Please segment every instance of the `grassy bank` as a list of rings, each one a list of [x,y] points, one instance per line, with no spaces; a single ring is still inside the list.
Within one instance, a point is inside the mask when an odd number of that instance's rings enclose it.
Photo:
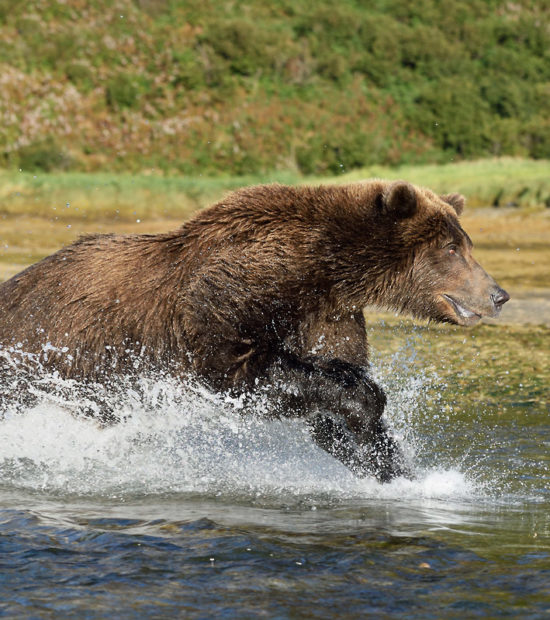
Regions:
[[[461,192],[467,196],[469,206],[463,217],[464,225],[474,239],[477,257],[503,285],[512,289],[549,287],[550,259],[550,210],[544,206],[550,202],[550,163],[546,161],[498,159],[437,166],[409,166],[395,169],[375,167],[331,178],[305,177],[292,173],[274,173],[270,175],[239,177],[167,177],[156,175],[57,173],[38,173],[0,172],[0,278],[6,278],[84,233],[95,232],[157,232],[177,227],[195,211],[219,199],[229,190],[245,185],[267,182],[300,183],[350,182],[369,177],[400,178],[444,192]],[[504,207],[511,203],[518,207]]]
[[[132,221],[138,218],[160,219],[178,217],[183,220],[195,210],[219,199],[226,191],[247,185],[275,181],[286,183],[297,183],[301,177],[291,173],[277,173],[273,175],[202,177],[165,177],[154,173],[135,175],[124,173],[31,173],[7,171],[0,171],[0,216],[13,216],[30,215],[43,218],[56,218],[61,221],[98,220]]]
[[[391,366],[397,364],[394,372],[401,377],[408,376],[412,378],[428,376],[438,378],[430,393],[435,400],[441,392],[440,385],[452,384],[454,392],[459,396],[457,402],[476,402],[481,410],[490,405],[496,413],[503,413],[503,400],[516,409],[519,416],[522,407],[537,405],[542,410],[550,405],[549,395],[547,387],[550,379],[550,363],[547,344],[550,337],[550,328],[546,326],[502,325],[480,324],[473,328],[466,329],[461,327],[444,325],[415,325],[397,318],[386,318],[382,321],[367,316],[367,326],[374,364],[384,369],[385,375],[392,376]],[[445,407],[454,406],[451,401]]]
[[[355,171],[340,178],[344,181],[353,181],[371,177],[378,177],[392,179],[404,179],[416,184],[429,187],[435,191],[442,193],[451,192],[459,192],[467,196],[467,207],[504,207],[527,208],[550,207],[550,160],[533,160],[514,158],[501,158],[434,165],[403,166],[396,168],[372,167]]]
[[[293,184],[302,183],[345,183],[373,177],[407,180],[416,184],[427,186],[439,192],[461,192],[467,197],[469,207],[492,207],[542,208],[550,206],[550,162],[546,160],[534,160],[503,158],[439,165],[407,166],[394,168],[375,166],[360,169],[348,174],[329,177],[304,176],[291,172],[277,172],[261,175],[208,177],[204,176],[162,176],[152,171],[147,175],[96,173],[30,173],[0,170],[0,216],[14,216],[29,215],[66,221],[115,219],[129,222],[137,218],[176,218],[185,219],[193,211],[217,200],[228,190],[251,184],[277,182]]]

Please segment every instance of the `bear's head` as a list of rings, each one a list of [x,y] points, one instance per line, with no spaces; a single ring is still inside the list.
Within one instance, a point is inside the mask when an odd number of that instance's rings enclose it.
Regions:
[[[472,241],[460,225],[458,217],[462,212],[465,200],[460,194],[454,194],[439,196],[427,189],[417,187],[405,182],[399,181],[386,184],[379,196],[376,209],[378,218],[383,218],[389,239],[389,246],[397,259],[392,281],[392,298],[389,305],[401,311],[407,311],[418,317],[464,325],[473,325],[483,317],[496,317],[509,297],[508,293],[498,286],[472,256]]]

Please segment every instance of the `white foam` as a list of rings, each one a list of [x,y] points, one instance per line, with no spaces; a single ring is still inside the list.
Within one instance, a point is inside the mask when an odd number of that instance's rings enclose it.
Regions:
[[[423,452],[422,438],[416,435],[415,422],[423,413],[422,396],[437,377],[418,376],[414,369],[415,348],[410,341],[403,350],[378,367],[376,377],[388,394],[387,419],[393,432],[402,445],[416,475],[415,480],[397,479],[388,484],[380,484],[371,478],[358,479],[344,466],[314,444],[302,420],[270,420],[241,413],[242,403],[210,392],[190,381],[183,383],[164,376],[143,376],[138,380],[118,381],[107,389],[62,380],[57,374],[42,370],[31,376],[20,368],[21,352],[0,352],[3,361],[9,368],[0,385],[0,394],[12,391],[23,382],[35,399],[32,405],[16,400],[3,409],[0,420],[0,481],[15,488],[82,495],[119,496],[175,493],[271,498],[284,501],[302,497],[336,499],[462,499],[474,497],[480,489],[455,466],[416,456]],[[96,419],[83,415],[103,408],[108,409],[122,421],[112,425],[101,425]],[[257,409],[264,412],[268,405],[260,400]],[[427,468],[418,464],[427,461],[434,464]]]
[[[119,386],[115,393],[102,396],[123,422],[103,427],[96,420],[79,415],[85,405],[90,407],[92,393],[77,384],[46,373],[33,389],[37,399],[36,404],[8,409],[0,426],[0,475],[3,483],[13,487],[64,493],[118,496],[133,494],[191,493],[195,494],[284,498],[307,496],[334,498],[458,498],[470,496],[476,490],[458,470],[437,468],[418,472],[415,480],[398,479],[382,486],[373,479],[360,479],[314,444],[301,420],[269,420],[241,415],[239,403],[208,392],[190,383],[183,385],[166,377],[144,378],[137,384]],[[388,414],[396,433],[405,443],[409,458],[414,461],[414,438],[409,429],[421,388],[418,380],[402,381],[399,390],[393,387]]]

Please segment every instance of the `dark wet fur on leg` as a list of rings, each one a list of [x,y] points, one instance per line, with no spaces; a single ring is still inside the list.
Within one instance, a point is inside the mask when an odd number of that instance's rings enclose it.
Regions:
[[[382,483],[403,475],[410,476],[402,451],[381,418],[386,404],[386,397],[383,391],[369,375],[367,368],[337,359],[326,359],[313,356],[303,359],[290,356],[279,360],[277,366],[271,370],[270,381],[272,386],[277,386],[279,408],[283,415],[297,415],[307,417],[312,435],[317,444],[360,476],[373,475]],[[331,413],[318,413],[322,410]]]
[[[357,436],[348,428],[344,419],[326,414],[320,414],[309,420],[310,432],[318,445],[339,460],[358,476],[373,476],[380,482],[388,482],[397,477],[403,476],[413,478],[411,471],[406,465],[403,453],[397,442],[389,433],[384,422],[380,420],[373,432],[373,442],[359,441]]]

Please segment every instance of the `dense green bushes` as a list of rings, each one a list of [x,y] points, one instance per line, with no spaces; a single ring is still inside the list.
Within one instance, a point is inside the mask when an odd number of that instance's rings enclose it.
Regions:
[[[91,0],[83,4],[53,0],[32,0],[28,2],[0,2],[0,164],[18,167],[139,170],[152,167],[187,173],[255,173],[283,168],[318,174],[335,173],[371,164],[395,164],[505,155],[550,158],[550,50],[549,7],[529,0],[459,0],[443,5],[436,0],[376,0],[366,3],[349,0],[339,2],[296,0],[215,2],[211,0]],[[48,149],[57,156],[43,155]]]
[[[66,170],[71,168],[72,164],[71,159],[63,150],[52,136],[47,136],[46,138],[33,142],[18,149],[17,154],[17,162],[21,169],[29,172],[42,171],[48,172],[56,170]]]

